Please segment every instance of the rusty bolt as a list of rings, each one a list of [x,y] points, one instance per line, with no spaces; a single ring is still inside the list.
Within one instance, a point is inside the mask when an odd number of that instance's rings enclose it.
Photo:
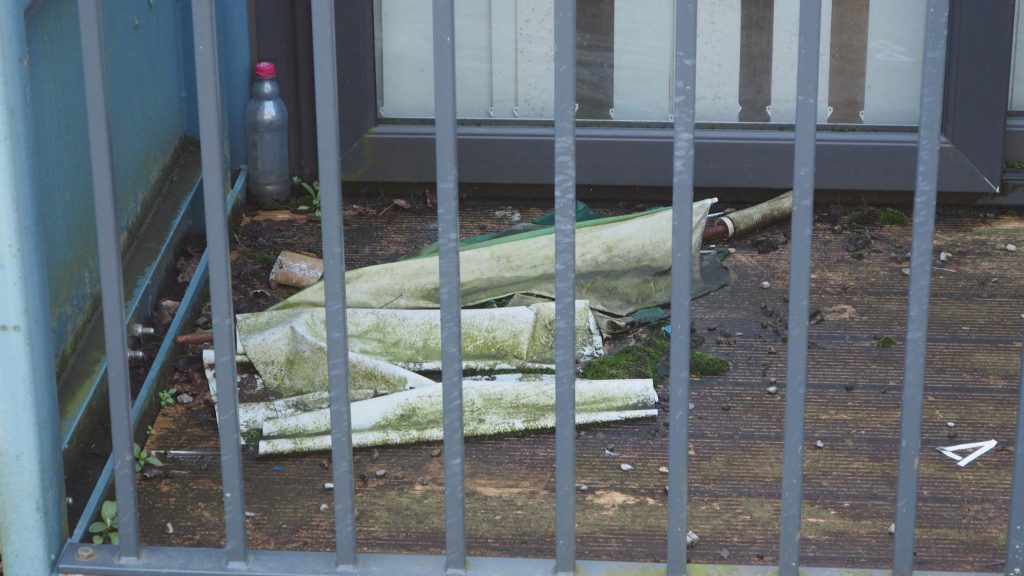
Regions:
[[[94,559],[96,556],[96,552],[92,547],[86,546],[82,546],[76,550],[75,555],[75,559],[81,561],[88,561]]]

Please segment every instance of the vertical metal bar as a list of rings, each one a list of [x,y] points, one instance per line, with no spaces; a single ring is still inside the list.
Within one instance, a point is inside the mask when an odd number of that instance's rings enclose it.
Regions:
[[[328,359],[328,382],[330,392],[334,504],[337,562],[340,569],[354,570],[356,563],[356,540],[348,356],[341,167],[340,125],[336,39],[335,0],[315,0],[312,5],[312,23],[315,91],[323,248],[325,267],[324,274]]]
[[[911,576],[913,569],[913,556],[923,397],[924,387],[931,271],[944,89],[949,0],[928,0],[918,135],[917,168],[911,255],[911,266],[902,404],[899,466],[895,520],[893,576]]]
[[[576,93],[576,0],[555,0],[554,29],[554,100],[555,206],[555,290],[556,324],[555,347],[556,370],[556,572],[560,574],[574,573],[576,560],[575,501],[575,255],[576,152],[575,129]]]
[[[806,397],[811,255],[815,177],[815,156],[821,16],[821,0],[801,0],[800,11],[794,167],[794,203],[791,227],[791,244],[787,378],[780,539],[779,576],[797,576],[799,567],[799,544],[801,516],[805,401]]]
[[[112,448],[115,464],[115,493],[118,506],[118,516],[120,556],[123,560],[136,559],[139,555],[138,517],[130,406],[131,402],[121,256],[121,247],[106,88],[105,57],[103,43],[101,8],[98,0],[86,0],[80,3],[79,22],[83,55],[85,91],[95,209],[98,254],[99,258],[105,347],[107,358],[107,376],[111,426]]]
[[[690,353],[690,315],[692,255],[691,235],[693,212],[695,101],[697,43],[697,0],[677,0],[675,12],[675,65],[673,187],[672,288],[671,299],[670,398],[668,517],[667,548],[667,575],[672,576],[685,576],[687,559],[688,433]]]
[[[215,6],[213,0],[193,0],[193,22],[197,88],[206,231],[210,261],[210,287],[217,381],[217,407],[228,564],[238,566],[247,564],[248,556],[244,507],[244,486],[238,416],[235,356],[235,331],[232,299],[226,195],[228,188],[228,175],[225,164],[225,145],[216,38]]]
[[[449,573],[464,573],[466,562],[465,533],[464,449],[462,391],[462,354],[459,248],[459,220],[455,53],[454,0],[433,0],[433,36],[438,217],[443,406],[444,422],[446,568]]]
[[[52,334],[43,227],[35,179],[36,166],[32,143],[32,104],[29,88],[29,66],[24,65],[28,50],[23,2],[0,2],[0,58],[5,68],[0,88],[0,278],[0,364],[3,368],[3,400],[0,404],[0,548],[7,574],[50,574],[65,539],[66,526],[62,456]]]
[[[1007,544],[1007,557],[1005,571],[1006,576],[1021,576],[1024,572],[1024,448],[1024,392],[1024,351],[1022,351],[1020,374],[1021,383],[1019,388],[1016,439],[1014,457],[1014,468],[1011,492],[1011,502],[1009,516]]]

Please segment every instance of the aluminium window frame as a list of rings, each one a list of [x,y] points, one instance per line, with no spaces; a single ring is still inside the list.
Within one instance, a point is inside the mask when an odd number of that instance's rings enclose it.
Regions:
[[[1024,130],[1007,133],[1007,121],[1015,0],[951,1],[939,185],[942,192],[998,193],[1005,146],[1024,150]],[[366,182],[430,182],[434,176],[434,129],[432,123],[399,122],[377,118],[373,1],[339,3],[337,16],[343,171],[346,180]],[[793,126],[732,125],[699,125],[696,134],[696,183],[697,187],[783,189],[792,187]],[[817,137],[816,188],[836,190],[913,190],[918,135],[914,129],[881,130],[866,128],[852,131],[834,130],[835,126],[821,126]],[[581,121],[577,129],[578,184],[604,186],[670,186],[672,175],[672,130],[670,125],[635,126],[595,125]],[[552,184],[553,167],[553,125],[484,125],[462,121],[458,129],[460,179],[465,182],[503,184]]]

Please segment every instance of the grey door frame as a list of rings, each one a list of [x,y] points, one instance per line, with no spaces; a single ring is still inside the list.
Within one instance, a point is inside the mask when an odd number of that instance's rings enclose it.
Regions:
[[[1007,111],[1010,81],[1015,0],[953,0],[951,8],[939,187],[944,192],[998,193],[1005,145],[1024,149],[1024,132],[1018,140],[1007,136]],[[434,131],[432,123],[400,123],[379,121],[376,113],[373,2],[339,2],[337,17],[340,97],[346,114],[342,119],[343,173],[346,179],[369,182],[425,182],[434,179]],[[704,188],[788,188],[792,186],[793,136],[792,126],[699,126],[696,135],[696,185]],[[914,186],[917,131],[838,131],[822,125],[818,137],[816,187],[835,190],[911,190]],[[581,123],[578,129],[578,184],[586,185],[670,186],[672,175],[672,131],[670,126],[624,127]],[[460,178],[467,183],[551,184],[553,171],[552,125],[485,125],[461,123],[458,132]]]

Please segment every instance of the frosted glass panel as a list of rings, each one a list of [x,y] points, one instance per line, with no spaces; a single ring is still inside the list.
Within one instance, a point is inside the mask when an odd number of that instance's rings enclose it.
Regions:
[[[1024,20],[1024,10],[1022,10],[1021,3],[1018,2],[1015,9],[1016,13],[1014,29],[1014,38],[1012,64],[1012,73],[1009,104],[1010,111],[1024,112],[1024,34],[1022,34],[1022,20]]]
[[[818,122],[882,125],[916,125],[918,112],[926,0],[838,0],[822,2]],[[701,0],[698,5],[697,121],[735,124],[742,116],[745,121],[790,124],[794,121],[799,15],[799,0],[775,0],[773,5],[730,0]],[[553,3],[549,0],[456,0],[457,109],[460,119],[551,120],[553,107]],[[584,120],[665,123],[671,121],[675,0],[591,0],[578,6],[579,49],[578,74],[584,84],[577,96],[586,100]],[[379,113],[383,118],[431,118],[433,114],[431,3],[425,0],[375,0],[378,99]],[[1024,110],[1024,58],[1018,58],[1015,50],[1011,108]]]

